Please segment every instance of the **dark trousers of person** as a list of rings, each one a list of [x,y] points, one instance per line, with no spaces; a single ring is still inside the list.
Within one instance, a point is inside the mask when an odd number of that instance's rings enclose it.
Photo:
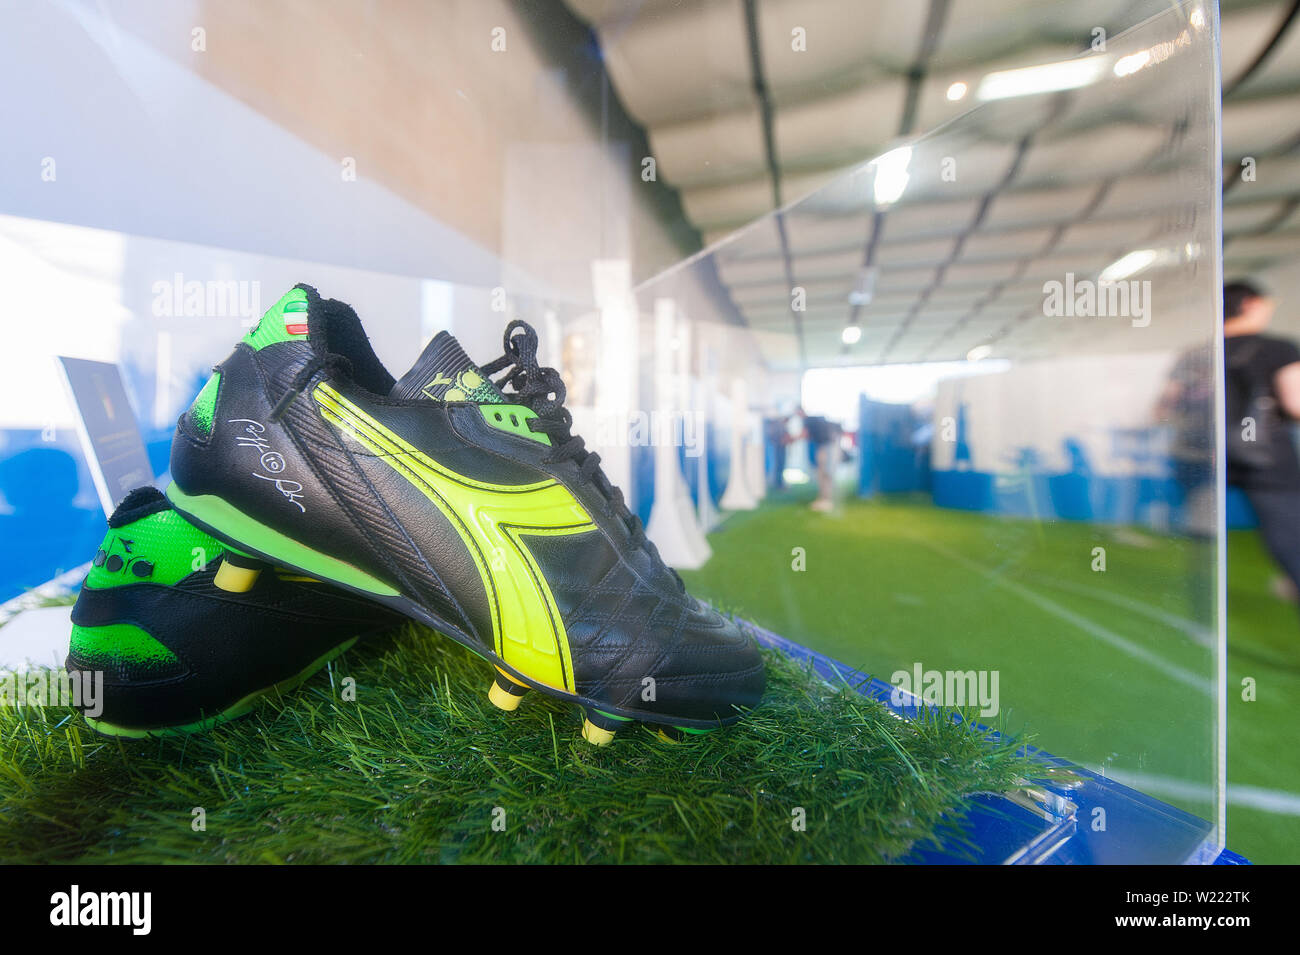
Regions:
[[[1279,490],[1247,489],[1246,493],[1257,516],[1264,541],[1269,552],[1300,591],[1300,490]]]

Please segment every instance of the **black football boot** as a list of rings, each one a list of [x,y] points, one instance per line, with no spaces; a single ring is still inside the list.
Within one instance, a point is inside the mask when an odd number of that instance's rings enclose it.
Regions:
[[[761,699],[764,668],[754,639],[733,622],[691,597],[658,553],[571,425],[558,372],[538,366],[536,333],[522,321],[506,327],[504,355],[480,370],[446,332],[437,335],[398,382],[379,363],[352,308],[300,284],[272,307],[220,365],[194,405],[180,420],[173,445],[169,497],[178,511],[240,553],[246,567],[283,566],[358,593],[442,631],[495,665],[492,702],[509,711],[530,688],[579,704],[585,714],[584,737],[602,744],[629,720],[643,721],[667,735],[703,731],[732,722]]]
[[[73,608],[71,642],[66,668],[82,687],[98,686],[100,692],[83,696],[80,706],[89,726],[104,734],[128,737],[182,735],[204,730],[249,712],[260,698],[294,688],[366,634],[398,626],[404,619],[381,606],[287,570],[259,573],[238,565],[239,556],[177,514],[159,490],[145,486],[130,493],[109,519],[109,527]]]

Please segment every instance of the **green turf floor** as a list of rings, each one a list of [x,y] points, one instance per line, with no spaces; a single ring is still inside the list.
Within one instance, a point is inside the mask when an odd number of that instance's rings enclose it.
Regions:
[[[1202,542],[1081,523],[1048,523],[937,509],[920,499],[848,500],[835,514],[811,514],[797,493],[753,512],[734,514],[710,539],[715,555],[702,571],[684,574],[693,591],[795,640],[888,681],[895,669],[998,670],[1002,715],[1011,728],[1033,734],[1037,745],[1114,776],[1207,818],[1211,815],[1215,738],[1214,659],[1209,640],[1214,550]],[[1252,533],[1233,533],[1230,540],[1229,783],[1300,794],[1300,765],[1288,705],[1300,700],[1300,623],[1294,609],[1268,593],[1273,572]],[[1261,862],[1300,861],[1300,816],[1244,807],[1229,798],[1228,839],[1231,848]],[[1241,701],[1241,680],[1255,679],[1257,701]]]
[[[580,740],[577,709],[531,693],[515,714],[503,714],[486,701],[487,665],[444,638],[414,626],[356,646],[297,692],[264,704],[246,719],[183,740],[119,741],[96,736],[68,710],[0,707],[0,862],[646,862],[877,862],[893,860],[938,836],[951,851],[963,851],[958,825],[970,794],[1011,791],[1036,772],[1007,742],[995,746],[977,730],[942,717],[907,723],[848,688],[833,688],[774,651],[768,651],[768,690],[762,707],[739,724],[678,745],[660,742],[641,726],[623,730],[610,746],[598,749]]]

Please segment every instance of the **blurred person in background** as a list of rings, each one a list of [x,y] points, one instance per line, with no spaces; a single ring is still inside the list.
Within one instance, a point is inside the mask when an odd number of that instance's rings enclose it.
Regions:
[[[784,466],[796,469],[802,474],[806,469],[801,465],[811,457],[811,452],[805,452],[803,442],[806,442],[807,434],[805,426],[805,415],[801,406],[796,405],[784,420],[785,433],[783,439],[785,446]]]
[[[784,489],[784,473],[786,462],[788,440],[787,429],[787,418],[778,414],[764,419],[765,454],[767,467],[767,479],[769,490],[779,491]]]
[[[835,467],[839,458],[839,440],[841,431],[840,427],[823,416],[813,415],[804,417],[804,425],[806,436],[810,449],[810,455],[815,463],[818,494],[811,506],[813,510],[827,512],[833,509],[833,479]]]
[[[1268,550],[1290,579],[1292,596],[1300,589],[1300,462],[1292,426],[1300,417],[1300,348],[1291,340],[1265,335],[1277,303],[1256,285],[1240,280],[1224,286],[1226,445],[1227,484],[1241,488],[1249,499],[1259,521],[1261,533]]]

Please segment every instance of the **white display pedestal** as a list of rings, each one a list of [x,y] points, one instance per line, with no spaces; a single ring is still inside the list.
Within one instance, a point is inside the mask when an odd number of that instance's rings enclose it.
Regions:
[[[600,336],[596,366],[600,371],[595,380],[595,409],[583,409],[593,413],[597,420],[594,427],[585,420],[581,422],[585,430],[577,432],[588,436],[588,446],[600,454],[602,469],[613,485],[631,493],[633,488],[631,455],[628,440],[628,428],[631,412],[637,403],[638,369],[637,362],[639,337],[638,314],[631,292],[629,263],[625,260],[594,260],[592,267],[594,297],[600,314]],[[635,510],[634,500],[629,499],[628,506]],[[574,408],[575,425],[579,415]]]
[[[655,493],[647,533],[667,564],[674,567],[694,569],[703,565],[711,555],[711,550],[697,521],[691,497],[681,470],[675,441],[676,423],[685,406],[681,399],[680,382],[689,351],[689,332],[685,321],[680,321],[672,299],[660,299],[655,302],[655,418],[663,424],[659,429],[650,429],[655,438]]]
[[[697,469],[697,517],[703,532],[707,535],[717,527],[721,519],[712,497],[710,456],[711,442],[709,427],[715,420],[715,410],[717,406],[717,365],[716,354],[707,335],[700,334],[696,336],[699,358],[699,377],[688,405],[696,413],[699,430],[700,452]]]
[[[751,426],[751,418],[748,406],[747,384],[743,379],[737,378],[732,383],[732,413],[730,469],[728,483],[719,505],[724,510],[752,510],[758,506],[758,501],[751,489],[747,463],[750,452],[746,449],[752,442],[752,437],[749,433]]]

